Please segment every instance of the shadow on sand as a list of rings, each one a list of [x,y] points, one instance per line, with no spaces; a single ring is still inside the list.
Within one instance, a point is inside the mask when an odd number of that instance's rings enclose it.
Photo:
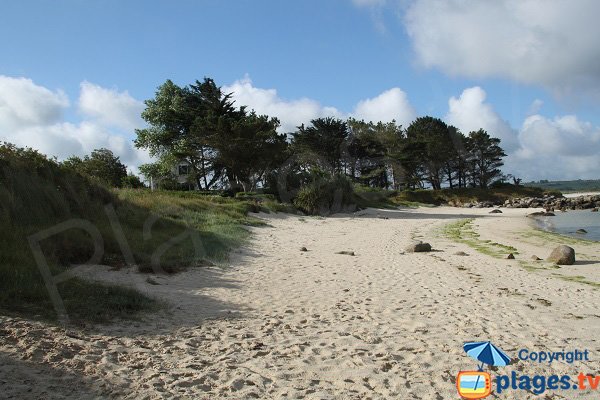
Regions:
[[[22,360],[4,352],[0,352],[0,397],[7,399],[45,399],[58,398],[56,394],[60,393],[60,398],[90,399],[108,398],[107,393],[101,389],[98,384],[77,374],[56,368],[50,365]],[[46,384],[40,385],[40,381],[44,381]]]

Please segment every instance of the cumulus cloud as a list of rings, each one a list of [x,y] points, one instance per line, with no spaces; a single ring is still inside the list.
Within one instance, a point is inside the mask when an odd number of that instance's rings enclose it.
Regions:
[[[102,147],[112,150],[123,162],[134,170],[139,165],[150,160],[146,152],[140,151],[133,147],[132,138],[133,128],[144,126],[139,118],[139,102],[124,92],[120,93],[114,90],[105,89],[87,82],[82,83],[78,106],[85,118],[80,122],[76,123],[65,121],[63,113],[68,109],[70,103],[66,95],[60,91],[52,91],[42,86],[37,85],[29,79],[0,76],[0,139],[24,147],[32,147],[45,154],[56,157],[60,160],[76,155],[81,156]]]
[[[364,120],[378,122],[376,121],[389,122],[394,120],[406,128],[416,117],[416,112],[408,100],[407,94],[398,88],[392,88],[373,98],[360,101],[352,114],[355,118]]]
[[[64,110],[70,105],[67,96],[61,91],[52,91],[40,86],[34,84],[30,79],[22,78],[14,78],[0,75],[0,131],[8,131],[26,126],[32,126],[50,124],[55,123],[61,120]]]
[[[501,139],[501,145],[504,149],[509,151],[513,150],[518,146],[517,137],[517,132],[511,127],[507,121],[503,120],[500,116],[493,108],[491,104],[485,102],[486,98],[486,92],[481,88],[476,86],[471,88],[465,89],[459,97],[451,97],[449,101],[449,110],[445,118],[446,122],[459,128],[465,135],[472,131],[483,129],[487,131],[490,135]]]
[[[536,114],[528,116],[519,128],[513,128],[499,116],[491,104],[487,103],[485,91],[479,87],[473,87],[464,90],[460,96],[450,98],[448,112],[445,117],[446,122],[457,127],[464,133],[483,128],[492,136],[501,138],[501,145],[508,155],[505,161],[504,171],[526,180],[549,179],[576,179],[597,178],[600,167],[600,128],[588,122],[582,121],[573,115],[559,116],[549,118]],[[531,111],[537,112],[544,102],[537,100],[531,104]]]
[[[281,123],[280,131],[288,133],[296,130],[297,126],[308,123],[312,119],[331,116],[344,119],[351,116],[355,118],[370,121],[376,121],[389,122],[394,120],[406,127],[416,116],[416,112],[408,100],[406,93],[397,87],[388,90],[373,98],[363,100],[358,103],[352,112],[348,113],[343,112],[334,107],[324,106],[314,99],[304,98],[288,100],[280,97],[275,89],[266,89],[254,87],[252,81],[247,75],[244,79],[235,81],[232,85],[222,87],[225,93],[233,93],[232,97],[238,105],[246,105],[260,114],[266,114],[278,118]]]
[[[404,22],[419,62],[426,67],[438,68],[450,74],[471,77],[500,77],[512,79],[524,83],[541,85],[560,94],[567,94],[584,89],[600,95],[600,50],[596,38],[600,36],[600,26],[597,22],[597,17],[600,13],[600,2],[593,0],[581,0],[577,1],[513,0],[481,1],[475,0],[414,0],[408,8],[404,16]]]
[[[116,127],[133,132],[134,129],[142,125],[142,121],[140,115],[144,108],[144,104],[130,96],[127,91],[121,92],[114,89],[107,89],[86,81],[81,83],[80,88],[80,94],[78,106],[80,111],[86,116],[96,119],[101,125]]]
[[[575,115],[560,116],[550,119],[537,114],[527,118],[520,129],[519,136],[520,148],[513,153],[509,155],[507,164],[515,175],[522,176],[527,180],[544,178],[549,179],[597,179],[600,168],[600,128],[595,126],[588,122],[580,121]]]
[[[281,123],[280,131],[285,132],[291,132],[295,130],[297,126],[308,123],[312,119],[329,116],[342,117],[342,113],[334,107],[326,107],[321,105],[318,101],[307,98],[302,98],[294,100],[287,100],[280,97],[277,93],[276,89],[265,89],[254,87],[251,79],[247,76],[242,79],[236,81],[231,85],[222,88],[225,93],[233,93],[232,97],[239,106],[245,105],[254,110],[260,114],[266,114],[270,116],[277,117]]]

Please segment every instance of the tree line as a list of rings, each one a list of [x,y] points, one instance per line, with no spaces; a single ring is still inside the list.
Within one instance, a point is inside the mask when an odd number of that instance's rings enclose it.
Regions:
[[[500,168],[506,155],[500,146],[500,141],[482,129],[466,134],[439,119],[428,116],[418,118],[405,128],[395,123],[369,122],[354,119],[324,118],[315,119],[287,134],[278,133],[279,121],[275,118],[249,111],[245,105],[235,106],[231,93],[224,93],[210,77],[182,88],[168,80],[158,88],[154,98],[146,101],[142,116],[149,128],[136,130],[135,146],[148,150],[157,162],[141,166],[140,170],[147,177],[159,182],[172,182],[175,166],[184,161],[189,167],[189,178],[199,190],[230,188],[237,191],[253,191],[260,187],[274,189],[285,170],[285,185],[298,185],[317,176],[343,175],[355,182],[371,187],[394,189],[484,187],[503,178]]]
[[[136,130],[135,146],[147,150],[158,161],[140,166],[140,172],[148,179],[167,189],[182,188],[177,167],[182,163],[186,165],[185,178],[198,190],[224,189],[250,192],[259,188],[278,195],[285,191],[291,200],[301,187],[320,179],[344,178],[367,187],[389,189],[488,187],[492,183],[506,178],[500,170],[506,155],[500,146],[500,140],[491,136],[482,129],[464,134],[455,127],[429,116],[418,118],[405,128],[395,122],[369,122],[355,119],[317,118],[287,134],[276,132],[280,125],[279,120],[234,104],[231,93],[224,93],[210,77],[182,88],[169,80],[158,88],[154,98],[146,101],[142,117],[148,124],[148,128]],[[112,187],[143,187],[137,176],[127,173],[126,167],[109,149],[98,149],[83,158],[71,157],[62,164]]]

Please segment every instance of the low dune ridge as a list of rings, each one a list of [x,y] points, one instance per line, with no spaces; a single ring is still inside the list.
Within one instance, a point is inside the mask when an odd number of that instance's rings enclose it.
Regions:
[[[502,214],[489,214],[489,209],[435,208],[368,210],[322,218],[275,214],[259,214],[268,226],[251,228],[254,236],[248,245],[233,254],[227,266],[201,266],[171,276],[140,274],[131,269],[112,270],[101,266],[81,268],[78,273],[87,278],[130,285],[168,304],[161,312],[143,316],[139,321],[66,329],[17,318],[2,317],[0,389],[7,396],[82,398],[112,397],[150,399],[168,397],[211,399],[389,399],[456,399],[455,377],[460,370],[474,370],[477,363],[462,351],[463,342],[491,340],[515,359],[519,349],[546,351],[590,349],[590,360],[569,364],[557,361],[550,365],[522,361],[500,369],[498,373],[577,375],[580,371],[594,373],[600,370],[598,331],[600,327],[600,293],[594,283],[600,282],[600,244],[566,239],[577,252],[577,264],[558,268],[544,261],[531,261],[532,254],[544,259],[562,238],[534,231],[525,215],[533,210],[505,209]],[[475,234],[464,238],[451,237],[444,229],[447,224],[464,220]],[[408,253],[403,249],[416,240],[431,243],[432,252]],[[518,399],[534,395],[518,390],[507,390],[502,397]],[[507,260],[498,252],[515,248],[515,260]],[[580,393],[581,398],[596,398],[593,391]]]

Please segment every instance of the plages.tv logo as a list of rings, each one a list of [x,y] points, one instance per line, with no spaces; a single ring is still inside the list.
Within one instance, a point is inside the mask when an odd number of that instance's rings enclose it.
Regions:
[[[492,385],[490,373],[484,371],[484,365],[495,366],[507,366],[510,362],[510,358],[501,350],[488,341],[483,342],[466,342],[462,347],[468,355],[478,361],[477,371],[460,371],[457,376],[456,381],[456,385],[458,393],[463,399],[481,399],[490,395]]]

